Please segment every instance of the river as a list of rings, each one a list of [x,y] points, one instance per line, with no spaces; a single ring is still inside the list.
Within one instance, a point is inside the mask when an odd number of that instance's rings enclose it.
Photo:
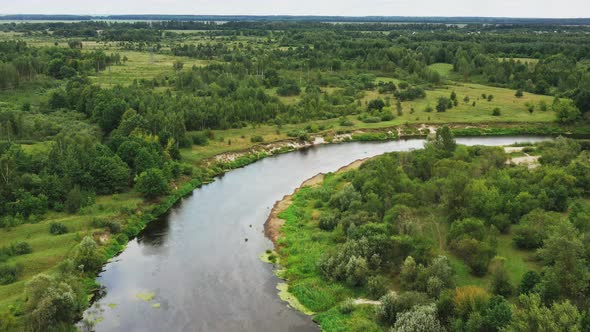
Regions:
[[[305,180],[321,172],[333,171],[356,160],[394,151],[406,151],[423,147],[424,140],[412,139],[377,143],[354,143],[323,145],[267,158],[243,168],[231,171],[210,184],[197,189],[182,200],[164,216],[148,225],[127,247],[123,252],[105,265],[97,280],[104,286],[105,293],[84,315],[100,317],[93,329],[98,331],[319,331],[310,318],[292,309],[278,298],[276,287],[279,280],[273,273],[271,265],[261,262],[258,257],[266,250],[272,248],[272,243],[264,236],[263,225],[275,201],[290,193]],[[545,137],[511,137],[458,138],[458,143],[468,145],[505,145],[517,142],[537,142]]]

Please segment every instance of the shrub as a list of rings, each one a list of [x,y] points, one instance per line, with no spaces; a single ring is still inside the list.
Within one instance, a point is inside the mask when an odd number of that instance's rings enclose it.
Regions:
[[[276,91],[279,96],[296,96],[300,94],[301,90],[299,86],[293,81],[289,81],[278,87]]]
[[[50,234],[57,235],[65,234],[68,233],[68,229],[64,224],[57,222],[51,222],[50,225],[49,230]]]
[[[338,219],[336,215],[332,213],[324,213],[320,216],[319,221],[319,228],[326,231],[330,231],[334,229],[338,224]]]
[[[368,105],[368,109],[369,111],[374,110],[382,110],[385,106],[385,102],[381,99],[374,99],[376,100],[371,100]]]
[[[427,304],[430,301],[425,294],[416,292],[406,292],[399,295],[393,291],[380,298],[381,304],[377,311],[378,319],[385,324],[390,326],[395,324],[399,315],[413,308],[414,306]]]
[[[191,138],[193,144],[201,146],[204,146],[208,144],[209,138],[206,132],[195,132],[190,134],[190,140]]]
[[[256,135],[257,136],[252,136],[250,140],[251,140],[252,143],[259,143],[264,142],[264,138],[262,136]]]
[[[447,109],[452,108],[452,102],[450,99],[443,97],[439,97],[437,103],[436,108],[437,112],[445,112]]]
[[[392,331],[395,332],[409,332],[444,331],[444,329],[437,317],[437,312],[434,304],[426,305],[416,306],[409,311],[399,314],[398,318]]]
[[[365,258],[360,257],[352,256],[349,260],[346,266],[346,282],[351,286],[361,286],[366,283],[369,271],[367,262]]]
[[[387,294],[388,289],[387,284],[387,278],[380,276],[372,276],[368,278],[367,285],[367,289],[369,297],[373,299],[377,299]]]
[[[495,257],[491,265],[492,280],[491,285],[491,293],[499,295],[506,297],[508,297],[512,295],[514,289],[510,281],[510,279],[505,267],[505,259],[501,257]]]
[[[515,94],[516,97],[519,98],[523,97],[524,94],[522,89],[518,89]]]
[[[465,287],[460,287],[455,290],[454,300],[453,298],[456,313],[463,317],[467,317],[473,312],[480,312],[484,309],[488,302],[490,297],[488,293],[482,288],[475,286],[463,286]]]
[[[518,288],[519,295],[520,294],[527,294],[531,292],[533,292],[536,287],[541,281],[541,276],[535,271],[527,271],[523,276],[520,284]]]
[[[377,123],[381,122],[381,118],[379,117],[375,117],[369,116],[371,117],[366,117],[361,120],[365,123]]]
[[[501,114],[501,110],[498,108],[494,108],[492,112],[492,115],[495,116],[500,116]]]
[[[339,312],[343,314],[349,314],[353,312],[355,308],[355,305],[354,300],[349,298],[350,299],[347,299],[340,304],[338,308]]]
[[[1,266],[0,264],[0,285],[5,285],[13,283],[17,281],[18,277],[23,268],[19,265],[6,264],[2,264]]]
[[[339,125],[344,127],[348,126],[352,126],[355,124],[347,118],[345,117],[341,117],[340,120]]]
[[[25,242],[20,242],[14,245],[11,245],[11,250],[14,256],[15,255],[23,255],[28,254],[32,252],[32,249],[29,243]]]

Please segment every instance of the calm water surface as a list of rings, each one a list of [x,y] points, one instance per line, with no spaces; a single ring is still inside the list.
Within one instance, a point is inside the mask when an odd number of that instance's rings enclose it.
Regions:
[[[258,256],[273,245],[264,235],[263,225],[275,201],[290,193],[305,180],[320,172],[330,172],[361,158],[369,157],[392,151],[405,151],[423,147],[423,139],[379,143],[353,143],[319,146],[300,151],[267,158],[246,167],[229,172],[212,183],[195,190],[192,195],[185,198],[165,216],[153,222],[135,239],[130,242],[125,251],[108,263],[98,278],[107,293],[85,314],[102,317],[95,327],[97,331],[319,331],[318,327],[308,317],[290,308],[278,298],[276,287],[278,280],[274,275],[271,266],[260,261]],[[546,139],[537,137],[458,138],[459,143],[469,145],[503,145],[519,142],[533,142]],[[154,295],[150,301],[139,299],[137,294]]]

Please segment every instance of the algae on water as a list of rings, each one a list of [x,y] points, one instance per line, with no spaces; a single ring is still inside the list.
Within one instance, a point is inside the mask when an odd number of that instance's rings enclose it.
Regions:
[[[277,288],[279,291],[278,295],[283,301],[287,302],[290,306],[299,311],[307,315],[312,315],[315,313],[304,306],[304,305],[300,303],[298,299],[292,294],[288,291],[288,284],[286,283],[278,283]]]
[[[147,292],[141,292],[137,294],[136,295],[137,298],[147,302],[149,302],[155,297],[155,293],[145,291]]]

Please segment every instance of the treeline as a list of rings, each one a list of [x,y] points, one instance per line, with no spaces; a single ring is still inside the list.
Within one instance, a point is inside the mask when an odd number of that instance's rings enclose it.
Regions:
[[[1,20],[69,20],[75,21],[92,20],[118,20],[175,21],[233,21],[276,22],[286,21],[301,22],[357,22],[361,23],[374,22],[405,23],[442,23],[447,24],[451,23],[492,24],[540,24],[563,25],[588,25],[590,21],[585,18],[511,18],[489,17],[423,17],[393,16],[365,16],[361,17],[347,16],[298,16],[280,15],[276,16],[222,15],[119,15],[99,16],[77,15],[43,15],[19,14],[17,15],[6,15],[0,16]]]
[[[457,146],[446,126],[423,149],[407,153],[391,153],[369,161],[343,178],[347,184],[332,181],[329,185],[311,191],[302,198],[315,209],[313,225],[318,228],[316,232],[329,232],[329,236],[311,236],[318,241],[328,241],[330,248],[317,262],[316,272],[329,282],[330,294],[342,284],[352,288],[358,294],[381,299],[375,317],[383,328],[393,327],[393,331],[404,331],[411,326],[428,326],[424,330],[475,331],[531,331],[545,329],[549,331],[583,330],[588,328],[590,276],[588,248],[584,241],[590,233],[590,205],[586,199],[590,191],[590,153],[575,141],[561,138],[526,149],[530,153],[539,148],[541,166],[533,170],[521,166],[507,167],[505,153],[499,148]],[[509,234],[513,242],[507,245],[529,251],[540,269],[528,271],[517,279],[522,280],[519,285],[513,283],[515,276],[507,269],[506,258],[497,256],[501,234]],[[449,253],[463,261],[475,277],[489,276],[489,289],[468,285],[456,286],[455,265],[440,251]],[[345,315],[355,310],[352,304],[345,302],[338,309]],[[388,293],[392,278],[401,291]],[[288,270],[300,268],[294,260]],[[515,297],[515,307],[507,301]],[[545,312],[539,317],[535,312]]]
[[[39,75],[45,75],[57,79],[65,79],[73,77],[101,71],[111,64],[117,64],[121,62],[121,57],[117,54],[108,55],[103,51],[82,52],[80,49],[81,44],[76,43],[72,43],[70,48],[51,47],[42,49],[28,47],[24,41],[0,41],[0,89],[15,89],[21,82],[34,80]]]

